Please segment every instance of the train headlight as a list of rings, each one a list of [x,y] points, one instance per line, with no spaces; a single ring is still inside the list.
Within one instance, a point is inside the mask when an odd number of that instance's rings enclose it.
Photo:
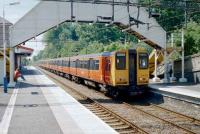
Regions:
[[[139,80],[143,82],[144,81],[146,81],[146,78],[140,78]]]

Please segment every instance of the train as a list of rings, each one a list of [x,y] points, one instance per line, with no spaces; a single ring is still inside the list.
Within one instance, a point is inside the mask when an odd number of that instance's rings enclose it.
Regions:
[[[71,57],[67,57],[59,58],[54,59],[42,60],[38,62],[38,66],[44,69],[55,73],[63,76],[78,83],[82,83],[96,87],[98,89],[105,89],[106,93],[114,97],[117,97],[122,94],[135,95],[141,94],[145,92],[147,88],[149,81],[149,67],[148,63],[149,57],[148,52],[143,48],[138,48],[136,49],[121,50],[112,52],[105,52],[97,54],[80,55]]]

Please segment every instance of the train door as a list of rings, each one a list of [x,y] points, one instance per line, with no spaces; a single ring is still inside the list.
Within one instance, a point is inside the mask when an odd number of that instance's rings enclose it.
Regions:
[[[106,56],[105,61],[105,68],[104,79],[105,83],[110,83],[111,71],[111,62],[108,56],[107,58]]]
[[[130,85],[134,85],[136,81],[136,66],[137,68],[136,63],[137,63],[136,60],[136,52],[133,50],[129,50],[129,83]]]

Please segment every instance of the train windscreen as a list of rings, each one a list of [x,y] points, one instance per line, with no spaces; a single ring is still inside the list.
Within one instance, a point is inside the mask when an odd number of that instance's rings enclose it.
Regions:
[[[140,53],[139,56],[139,65],[140,69],[147,69],[148,67],[148,54],[146,53]]]
[[[126,68],[126,54],[124,53],[117,53],[116,56],[116,69],[121,70],[125,70]]]

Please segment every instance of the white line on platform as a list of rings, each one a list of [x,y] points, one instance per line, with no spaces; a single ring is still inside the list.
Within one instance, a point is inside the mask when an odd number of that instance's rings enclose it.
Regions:
[[[1,122],[0,123],[0,134],[7,134],[8,132],[8,131],[10,124],[11,118],[13,113],[14,107],[16,100],[18,92],[18,89],[14,89],[14,90],[11,97],[7,107],[5,111],[4,115]]]

